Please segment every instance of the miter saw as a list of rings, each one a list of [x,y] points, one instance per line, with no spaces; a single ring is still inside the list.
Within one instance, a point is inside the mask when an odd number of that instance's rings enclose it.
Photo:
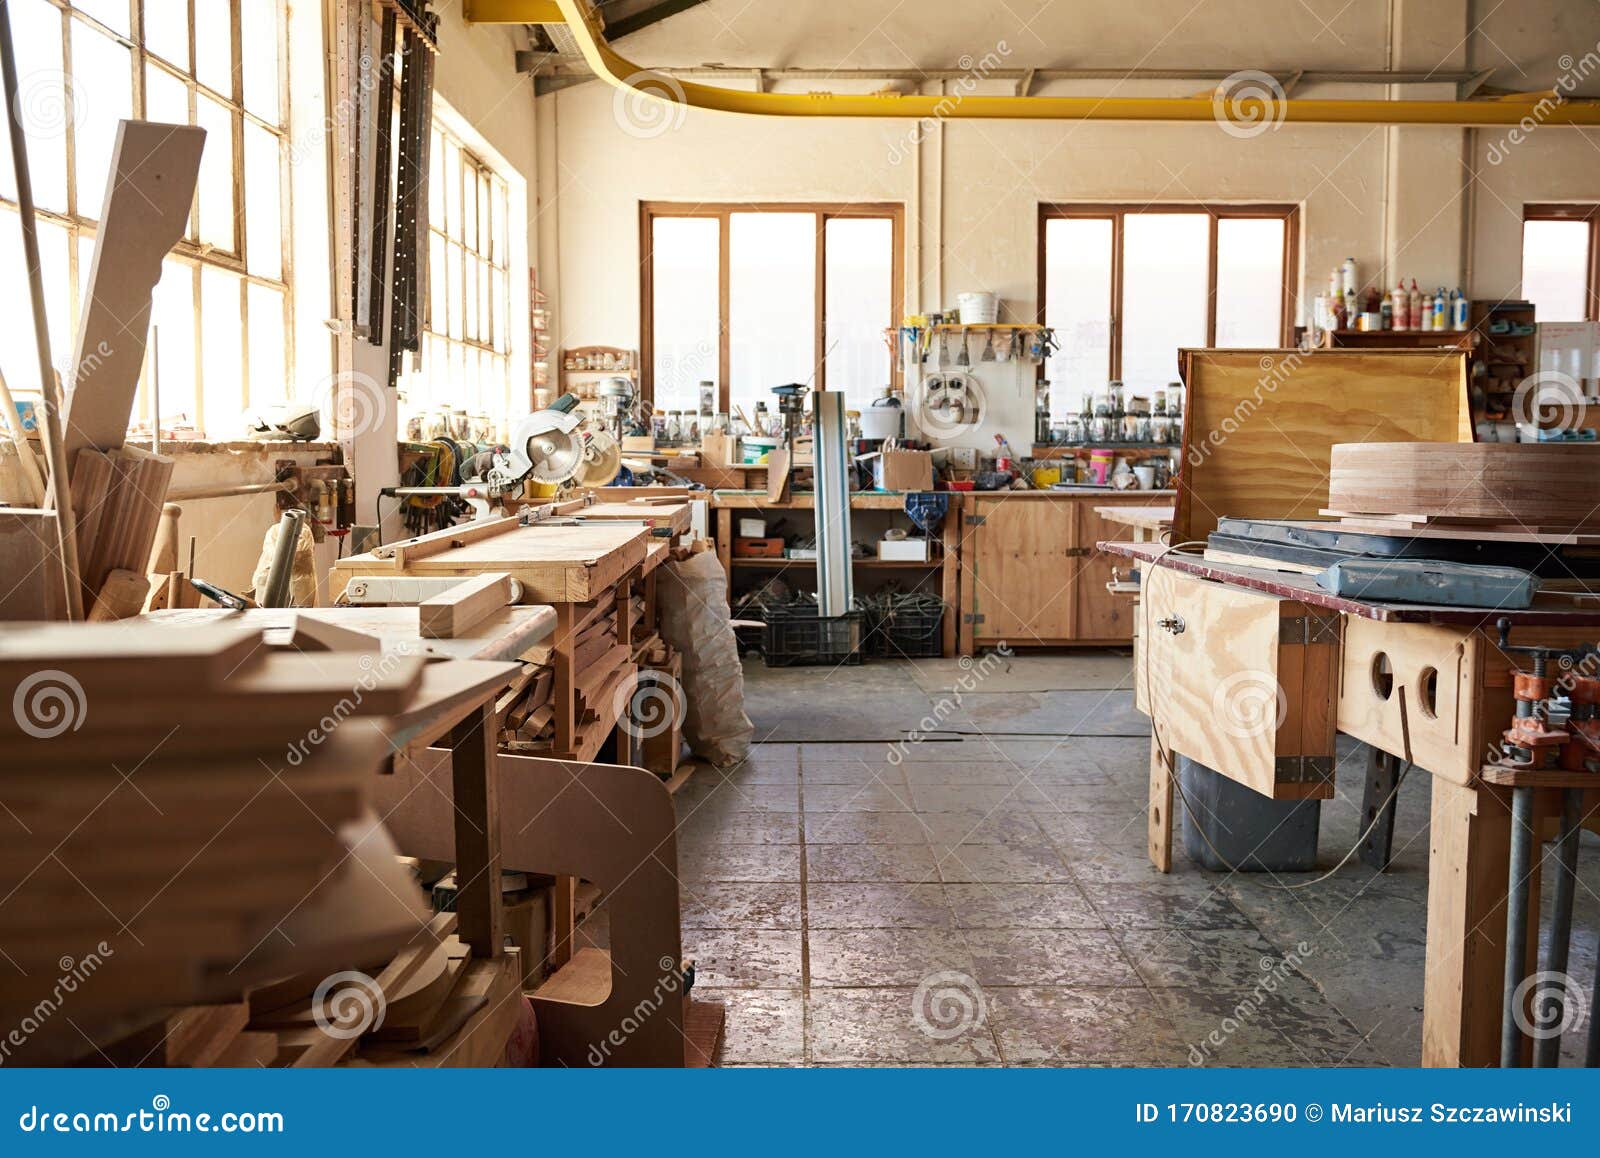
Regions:
[[[530,413],[515,424],[509,444],[476,455],[461,466],[461,485],[433,487],[389,487],[380,492],[386,496],[449,495],[461,499],[473,509],[475,520],[490,517],[493,505],[504,495],[519,489],[526,480],[556,486],[569,480],[586,487],[608,485],[622,469],[620,443],[607,430],[584,430],[578,396],[566,393],[546,409]]]

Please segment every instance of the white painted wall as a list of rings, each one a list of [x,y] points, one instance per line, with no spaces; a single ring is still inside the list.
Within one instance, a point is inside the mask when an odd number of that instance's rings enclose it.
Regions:
[[[998,291],[1010,317],[1031,318],[1036,305],[1037,205],[1052,201],[1292,201],[1302,204],[1301,320],[1334,264],[1354,255],[1366,277],[1388,286],[1400,275],[1427,287],[1460,285],[1474,296],[1515,294],[1520,277],[1520,214],[1524,201],[1600,198],[1600,134],[1541,127],[1491,166],[1487,130],[1281,125],[1253,139],[1238,139],[1211,125],[947,121],[915,142],[910,121],[770,119],[691,110],[666,125],[643,124],[609,87],[592,82],[539,99],[546,154],[541,195],[558,203],[542,234],[543,269],[554,272],[557,345],[639,344],[638,209],[640,201],[893,200],[907,205],[907,309],[941,309],[967,289]],[[1042,8],[931,2],[909,5],[712,0],[623,41],[619,48],[642,65],[942,68],[997,52],[1006,66],[1498,69],[1493,83],[1508,88],[1550,86],[1600,44],[1600,5],[1549,0],[1501,6],[1489,0],[1355,0],[1332,20],[1318,6],[1160,0],[1122,9],[1082,0],[1060,0]],[[1032,436],[1032,397],[1016,375],[1003,375],[996,424],[1018,446]],[[1187,96],[1197,83],[1058,82],[1034,91]],[[1295,93],[1336,98],[1384,95],[1352,85],[1324,85]],[[1450,85],[1399,89],[1405,97],[1450,99]],[[789,89],[861,87],[838,79],[791,82]],[[1599,67],[1574,93],[1600,93]],[[988,427],[968,442],[990,444]]]

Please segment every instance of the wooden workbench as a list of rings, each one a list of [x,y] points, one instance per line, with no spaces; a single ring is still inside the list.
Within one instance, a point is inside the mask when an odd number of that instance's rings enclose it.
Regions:
[[[1392,827],[1392,792],[1401,759],[1432,775],[1423,1065],[1478,1066],[1498,1064],[1505,960],[1511,789],[1481,776],[1483,759],[1513,715],[1511,660],[1498,646],[1498,622],[1510,622],[1512,644],[1566,647],[1594,640],[1600,616],[1592,601],[1553,593],[1526,610],[1370,603],[1331,595],[1306,576],[1216,562],[1149,544],[1102,543],[1104,551],[1138,560],[1146,578],[1140,620],[1149,625],[1134,677],[1143,709],[1152,712],[1149,837],[1151,859],[1161,871],[1170,871],[1174,753],[1183,753],[1260,792],[1259,767],[1303,752],[1288,748],[1290,720],[1304,729],[1320,715],[1332,728],[1366,743],[1373,752],[1362,814]],[[1217,727],[1217,702],[1233,681],[1272,672],[1288,651],[1285,613],[1307,629],[1300,638],[1332,649],[1331,666],[1313,683],[1309,661],[1298,672],[1303,681],[1292,688],[1279,676],[1281,718],[1250,733]],[[1537,955],[1538,900],[1531,904],[1531,957]],[[1387,861],[1387,841],[1375,859],[1368,856],[1369,836],[1362,857],[1381,868]]]

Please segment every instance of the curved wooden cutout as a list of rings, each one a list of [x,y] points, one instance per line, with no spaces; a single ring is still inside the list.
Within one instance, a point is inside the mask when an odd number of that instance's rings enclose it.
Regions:
[[[591,984],[598,950],[584,950],[533,999],[538,1015],[542,1057],[546,1064],[682,1067],[685,1055],[675,812],[663,782],[640,768],[566,762],[500,753],[495,762],[504,868],[587,879],[602,888],[611,920],[610,989]],[[394,775],[377,777],[374,805],[403,854],[447,861],[455,859],[455,823],[449,750],[433,747],[411,758],[396,757]]]

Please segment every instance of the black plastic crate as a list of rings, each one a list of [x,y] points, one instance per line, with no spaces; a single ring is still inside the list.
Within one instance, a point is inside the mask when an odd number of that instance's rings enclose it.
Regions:
[[[873,629],[873,654],[891,658],[919,659],[940,657],[943,649],[942,626],[947,609],[942,605],[936,608],[914,608],[882,612],[877,617]]]
[[[773,608],[768,611],[765,627],[763,654],[765,665],[769,667],[812,665],[854,665],[862,663],[865,615],[858,611],[835,617],[820,617],[813,610]]]

